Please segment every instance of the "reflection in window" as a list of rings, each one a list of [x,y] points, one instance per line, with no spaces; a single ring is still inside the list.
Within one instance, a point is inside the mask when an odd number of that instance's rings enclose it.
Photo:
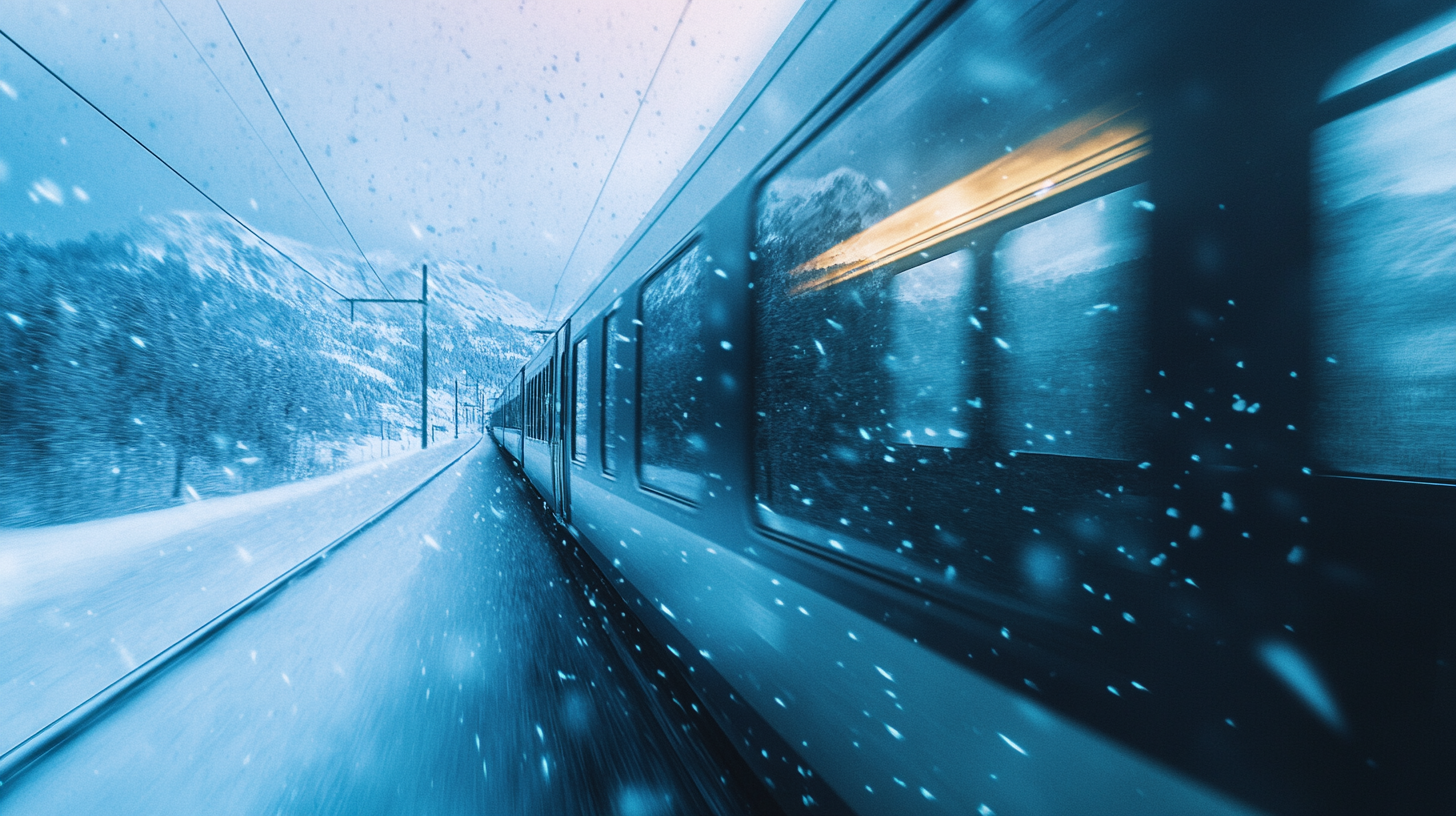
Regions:
[[[632,339],[622,333],[620,313],[613,311],[604,322],[604,329],[603,430],[602,438],[603,470],[607,473],[615,473],[618,468],[617,452],[621,436],[618,423],[618,404],[622,397],[620,391],[623,368],[622,360]]]
[[[1324,465],[1341,471],[1456,478],[1456,264],[1451,238],[1456,228],[1456,77],[1448,75],[1328,124],[1314,134],[1315,231],[1317,244],[1314,283],[1317,450]]]
[[[574,391],[575,397],[572,416],[574,429],[572,453],[574,461],[585,462],[587,454],[588,390],[588,341],[584,337],[574,347],[572,372],[575,385]]]
[[[1138,185],[1076,206],[1005,234],[993,252],[995,292],[1001,318],[994,364],[1001,404],[998,440],[1008,449],[1118,459],[1136,455],[1133,401],[1141,389],[1144,266],[1148,254],[1147,185]]]
[[[959,448],[967,446],[970,434],[967,400],[972,372],[966,335],[970,325],[966,315],[965,299],[969,296],[972,259],[968,251],[958,251],[899,274],[888,285],[891,347],[885,363],[890,376],[892,398],[886,425],[894,430],[894,436],[909,444]]]
[[[1456,11],[1452,11],[1379,46],[1353,60],[1333,76],[1322,90],[1320,96],[1322,101],[1397,70],[1418,60],[1428,57],[1456,44]]]
[[[1137,90],[1125,84],[1127,62],[1145,52],[1147,17],[1088,2],[1024,5],[985,0],[967,6],[773,174],[757,194],[755,234],[755,494],[758,520],[777,531],[861,558],[946,581],[988,580],[1000,588],[1022,586],[1021,555],[988,549],[1036,505],[1075,467],[1112,474],[1121,464],[1026,456],[1009,466],[1008,449],[1053,450],[1087,457],[1124,458],[1135,446],[1129,405],[1144,394],[1139,380],[1142,308],[1137,260],[1145,255],[1140,189],[1095,199],[1096,195],[1140,182],[1153,135]]]
[[[642,295],[640,474],[642,483],[688,500],[696,500],[703,490],[702,462],[706,449],[703,427],[702,387],[705,351],[702,339],[701,311],[704,295],[704,257],[700,246],[693,246],[647,284]]]

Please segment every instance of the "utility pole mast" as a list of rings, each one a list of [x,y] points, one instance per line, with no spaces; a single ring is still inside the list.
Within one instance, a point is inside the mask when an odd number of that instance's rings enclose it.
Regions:
[[[454,378],[454,385],[453,389],[454,397],[454,418],[453,422],[454,428],[454,438],[459,439],[459,399],[458,376]]]
[[[417,304],[421,305],[422,359],[421,401],[422,405],[421,442],[422,450],[428,447],[430,433],[428,395],[428,264],[422,264],[422,274],[421,297],[417,299],[404,299],[344,298],[350,305],[351,323],[354,318],[354,308],[356,303],[378,303]]]
[[[428,264],[422,264],[422,285],[420,302],[422,306],[422,423],[421,428],[422,450],[427,448],[430,434],[429,423],[428,392],[428,327],[427,323],[428,305]]]

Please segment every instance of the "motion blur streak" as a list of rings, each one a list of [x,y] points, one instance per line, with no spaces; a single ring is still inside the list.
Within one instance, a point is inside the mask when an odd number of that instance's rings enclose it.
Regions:
[[[654,715],[592,609],[581,579],[566,571],[526,504],[526,494],[492,446],[483,445],[318,569],[230,628],[8,789],[0,813],[92,812],[103,801],[107,813],[536,813],[667,814],[753,810],[718,781],[726,771],[679,752],[655,723]],[[422,542],[423,533],[438,541],[439,551]]]
[[[820,271],[829,273],[795,287],[794,293],[822,289],[911,256],[933,245],[1020,210],[1047,197],[1076,187],[1146,157],[1150,151],[1149,127],[1133,108],[1124,105],[1106,107],[1081,117],[972,172],[834,246],[791,271],[797,274]]]

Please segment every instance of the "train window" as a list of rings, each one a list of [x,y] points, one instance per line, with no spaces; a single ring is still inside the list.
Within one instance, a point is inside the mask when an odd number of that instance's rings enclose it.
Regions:
[[[632,338],[624,334],[618,312],[614,311],[604,321],[603,356],[604,360],[603,397],[603,426],[602,443],[603,469],[605,473],[612,474],[618,470],[617,450],[623,439],[620,434],[618,422],[618,407],[623,398],[620,386],[623,368],[622,361]]]
[[[529,400],[524,372],[518,376],[514,390],[516,394],[515,401],[515,417],[518,423],[516,427],[520,430],[524,439],[529,417]]]
[[[539,440],[543,438],[542,429],[541,410],[542,398],[541,379],[539,373],[531,379],[531,428],[530,437]]]
[[[584,337],[575,344],[573,354],[574,403],[572,413],[573,427],[572,458],[578,462],[585,462],[587,457],[588,434],[587,430],[588,416],[588,341]]]
[[[967,7],[859,98],[767,180],[757,191],[755,253],[755,490],[759,522],[775,530],[884,567],[959,586],[974,582],[1004,592],[1040,593],[1067,573],[1060,549],[1025,545],[1028,536],[1086,534],[1053,528],[1054,518],[1078,518],[1103,530],[1149,513],[1137,497],[1135,402],[1143,398],[1144,286],[1151,193],[1144,183],[1151,136],[1129,68],[1143,49],[1142,20],[1115,5],[1072,2],[1010,14],[1004,4],[983,1]]]
[[[560,405],[556,398],[556,363],[553,355],[542,374],[543,398],[541,402],[543,431],[542,438],[549,443],[557,442],[558,428],[557,419],[559,415]]]
[[[1326,100],[1456,45],[1456,11],[1451,11],[1386,42],[1354,59],[1333,75],[1321,93],[1321,101]]]
[[[642,296],[640,434],[640,477],[643,484],[686,500],[697,500],[704,488],[702,465],[706,449],[703,427],[702,383],[705,357],[701,313],[704,296],[705,257],[700,245],[693,245],[647,283]]]
[[[1149,238],[1146,184],[1086,202],[1005,234],[994,249],[994,297],[1000,317],[997,339],[996,391],[1000,402],[998,436],[1010,448],[1025,452],[1125,459],[1138,454],[1135,400],[1139,392],[1145,344],[1141,329],[1145,322],[1143,285]]]
[[[1315,208],[1314,347],[1316,451],[1323,465],[1340,472],[1456,479],[1456,274],[1452,274],[1450,238],[1456,231],[1456,74],[1446,74],[1331,122],[1314,132],[1312,152]],[[1337,75],[1338,81],[1353,69],[1357,80],[1401,67],[1401,60],[1419,58],[1428,37],[1403,38]],[[1456,37],[1456,19],[1449,15],[1433,33]]]
[[[527,383],[527,437],[544,442],[554,442],[553,430],[554,426],[553,420],[555,407],[553,403],[554,395],[553,382],[554,362],[548,362],[547,366],[536,373]]]

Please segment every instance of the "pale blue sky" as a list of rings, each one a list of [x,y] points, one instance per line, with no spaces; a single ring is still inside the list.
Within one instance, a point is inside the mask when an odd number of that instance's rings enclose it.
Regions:
[[[607,3],[401,2],[397,0],[224,0],[224,5],[338,206],[366,251],[387,250],[402,258],[448,258],[481,264],[516,293],[543,307],[681,11],[682,0]],[[170,10],[264,138],[260,142],[158,0],[6,3],[0,26],[228,208],[260,230],[353,251],[211,0],[165,0]],[[52,241],[121,230],[139,214],[212,207],[8,44],[0,43],[0,230]],[[797,0],[694,0],[562,288],[567,303],[588,284],[691,155],[797,9]]]

